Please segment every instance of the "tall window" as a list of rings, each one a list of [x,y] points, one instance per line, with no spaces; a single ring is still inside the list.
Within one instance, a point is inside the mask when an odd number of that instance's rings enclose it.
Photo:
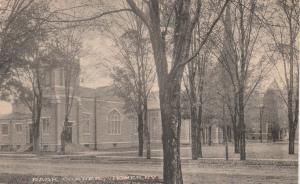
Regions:
[[[43,133],[47,133],[45,134],[49,133],[50,127],[50,119],[48,118],[42,118],[43,132]]]
[[[8,135],[8,131],[9,127],[8,124],[2,124],[2,132],[1,130],[2,135]]]
[[[45,80],[44,78],[45,82],[45,86],[49,87],[50,85],[51,87],[51,71],[45,71]]]
[[[64,73],[64,69],[60,69],[59,72],[59,84],[60,86],[64,86],[64,82],[65,78]]]
[[[121,133],[120,120],[120,113],[118,111],[114,110],[112,111],[108,114],[108,133],[112,135],[119,135]]]
[[[15,124],[16,132],[18,133],[22,132],[22,124],[18,123],[19,124]]]
[[[92,114],[88,113],[83,112],[82,128],[83,133],[86,134],[90,134],[91,122],[91,115]]]
[[[88,118],[84,120],[84,124],[85,122],[84,127],[84,132],[85,134],[89,134],[90,132],[90,119]]]

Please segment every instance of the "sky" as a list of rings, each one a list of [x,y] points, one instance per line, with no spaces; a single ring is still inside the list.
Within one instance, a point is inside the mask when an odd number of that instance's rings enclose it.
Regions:
[[[109,72],[108,74],[107,69],[104,64],[113,60],[116,52],[117,52],[114,44],[112,40],[102,31],[98,31],[96,27],[96,29],[85,31],[84,35],[82,38],[82,50],[80,62],[81,62],[81,72],[82,70],[81,79],[81,85],[87,87],[95,88],[97,87],[111,85],[112,81],[109,77]],[[7,114],[11,112],[11,107],[10,103],[0,101],[0,114]],[[60,7],[64,8],[63,7],[70,3],[65,3],[68,1],[83,2],[78,0],[66,0],[64,1],[56,1]],[[264,82],[263,86],[267,86],[274,80],[270,80]],[[271,75],[277,75],[273,71]],[[73,6],[75,5],[71,3]]]
[[[103,65],[104,61],[111,59],[114,55],[113,48],[113,43],[106,37],[102,33],[98,32],[90,32],[85,34],[88,35],[84,38],[83,43],[82,53],[83,55],[80,61],[81,63],[81,72],[82,70],[81,79],[81,86],[95,88],[101,86],[106,86],[111,84],[111,80],[108,75],[108,73]],[[12,109],[10,103],[2,101],[0,101],[0,114],[6,114],[10,113]]]
[[[81,51],[82,56],[80,60],[81,64],[81,72],[82,70],[81,79],[81,85],[86,87],[97,88],[95,87],[110,85],[111,81],[105,68],[101,67],[102,63],[106,60],[113,57],[113,44],[111,40],[104,36],[103,32],[92,30],[90,31],[85,31],[84,35],[82,39],[82,53]],[[59,8],[63,9],[69,6],[75,6],[76,3],[81,3],[85,1],[79,0],[67,0],[61,1],[55,0],[53,1],[55,8],[59,7]],[[0,115],[11,113],[12,109],[11,104],[7,102],[0,101]],[[89,13],[93,13],[92,9]]]

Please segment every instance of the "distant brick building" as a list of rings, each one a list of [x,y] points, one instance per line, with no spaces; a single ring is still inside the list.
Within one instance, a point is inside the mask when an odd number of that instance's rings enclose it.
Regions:
[[[115,95],[112,87],[100,87],[95,89],[83,87],[79,87],[74,97],[67,130],[69,134],[67,142],[74,144],[82,145],[89,148],[99,150],[107,148],[120,147],[130,147],[138,145],[137,121],[134,115],[125,113],[123,100]],[[64,120],[64,71],[61,69],[55,69],[51,71],[47,71],[47,77],[45,83],[47,83],[44,94],[44,99],[45,105],[42,112],[40,131],[40,148],[44,151],[56,151],[60,150],[61,144],[61,136]],[[0,118],[0,149],[5,151],[24,149],[32,144],[32,127],[31,114],[25,106],[16,99],[13,104],[13,110],[12,114]],[[161,122],[159,104],[158,99],[154,97],[149,102],[149,126],[152,143],[161,143]],[[184,121],[182,124],[181,143],[185,144],[189,144],[190,140],[190,126],[189,121]],[[79,86],[79,81],[74,82]]]
[[[262,121],[262,127],[263,139],[270,142],[270,141],[287,140],[288,140],[288,127],[287,112],[287,108],[280,94],[279,90],[278,85],[275,80],[270,84],[270,85],[266,91],[263,98]]]

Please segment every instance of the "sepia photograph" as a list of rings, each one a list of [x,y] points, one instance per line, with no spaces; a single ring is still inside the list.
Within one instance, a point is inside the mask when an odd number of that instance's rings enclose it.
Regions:
[[[300,7],[299,0],[0,0],[0,184],[230,184],[298,184],[299,116],[299,47]]]

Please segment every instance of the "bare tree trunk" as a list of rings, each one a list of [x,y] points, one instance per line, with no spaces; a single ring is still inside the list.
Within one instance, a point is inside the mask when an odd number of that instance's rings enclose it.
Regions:
[[[195,105],[193,104],[191,106],[191,145],[192,143],[191,147],[192,157],[193,160],[197,160],[198,156],[198,137],[199,137],[198,133],[198,129],[197,114],[197,110]],[[191,102],[189,103],[191,103],[195,102],[191,100]],[[192,92],[192,89],[191,90]]]
[[[296,119],[293,119],[293,112],[289,112],[292,111],[292,107],[288,108],[289,130],[289,145],[288,152],[289,154],[293,154],[295,153],[294,148],[296,133],[298,121],[299,107],[298,97],[298,93],[297,93],[295,99],[295,107],[294,118]],[[289,106],[291,105],[289,104],[288,104]],[[298,88],[297,91],[298,92]]]
[[[246,150],[245,133],[246,129],[245,131],[244,113],[244,102],[243,104],[244,98],[244,89],[242,86],[239,93],[239,128],[240,138],[239,136],[240,144],[240,160],[246,160]]]
[[[209,135],[208,145],[211,146],[212,142],[211,135],[212,131],[212,127],[210,126],[209,125],[208,134],[209,134],[208,137]]]
[[[293,122],[289,122],[289,148],[288,152],[289,151],[288,153],[290,154],[294,154],[294,147],[295,141],[296,127],[294,126],[294,122],[292,121]]]
[[[198,139],[197,144],[198,150],[197,154],[198,158],[202,158],[203,157],[202,152],[202,147],[201,134],[201,130],[202,129],[198,128]]]
[[[289,36],[290,40],[289,57],[289,67],[290,65],[289,72],[289,78],[288,91],[287,90],[288,96],[288,112],[289,130],[289,154],[294,154],[294,141],[295,137],[294,132],[293,112],[293,93],[294,87],[293,89],[294,81],[294,58],[294,43],[293,35],[291,18],[289,18]]]
[[[144,106],[143,110],[144,116],[144,130],[146,145],[146,157],[147,159],[151,159],[151,146],[150,133],[148,125],[148,112],[147,97],[145,97],[144,100]]]
[[[227,128],[229,127],[225,126],[224,131],[225,137],[225,141],[224,139],[225,143],[225,159],[228,160],[229,159],[228,150],[228,129]]]
[[[288,16],[289,30],[289,36],[290,40],[289,47],[289,84],[287,85],[288,87],[288,111],[289,131],[289,154],[294,154],[294,145],[296,128],[297,122],[294,123],[294,118],[297,119],[296,116],[298,116],[297,108],[298,108],[297,96],[296,99],[295,114],[293,114],[293,107],[294,79],[294,48],[295,44],[294,34],[296,34],[297,33],[293,33],[292,16],[291,18],[292,12],[289,18]],[[297,90],[296,90],[298,93],[294,95],[297,95],[298,96],[299,91]],[[299,79],[299,75],[298,73],[298,77]],[[297,85],[299,85],[298,82]]]
[[[239,142],[239,131],[237,130],[236,119],[236,115],[233,121],[232,120],[233,125],[234,143],[234,153],[238,153],[240,152],[239,149],[239,145],[240,147]]]
[[[201,158],[203,157],[202,152],[201,137],[201,132],[202,128],[201,130],[202,118],[202,97],[199,98],[201,98],[200,103],[201,103],[198,108],[198,120],[197,125],[198,123],[197,130],[197,152],[198,150],[197,155],[200,159]]]
[[[67,129],[68,118],[66,116],[65,118],[63,128],[61,135],[61,154],[65,154],[66,139]]]
[[[33,123],[33,152],[39,152],[40,150],[40,122],[42,107],[42,95],[40,96],[35,97],[33,109],[32,115]]]
[[[143,131],[144,127],[143,118],[143,114],[144,113],[140,112],[138,114],[138,135],[139,143],[138,148],[139,146],[138,151],[138,156],[142,157],[143,155],[143,151],[144,137],[143,133],[144,129]]]
[[[40,121],[36,118],[33,119],[34,124],[32,128],[33,128],[33,135],[32,133],[33,139],[33,152],[38,152],[40,151],[39,147],[40,149],[40,141],[39,126],[39,122],[37,121]]]
[[[294,154],[294,147],[297,127],[298,123],[299,111],[299,65],[297,65],[297,83],[298,85],[296,86],[295,103],[295,110],[294,115],[295,113],[293,128],[291,134],[292,132],[292,141],[289,141],[289,145],[289,147],[291,147],[291,150],[289,149],[289,154]],[[292,144],[294,145],[290,145],[290,144]]]
[[[163,138],[164,162],[164,173],[163,171],[164,177],[164,181],[168,181],[165,183],[172,184],[182,184],[183,182],[181,169],[180,152],[180,145],[179,145],[177,136],[174,133],[174,128],[170,129],[164,129],[163,134],[164,134]],[[170,121],[172,117],[168,116],[170,117],[164,117],[166,118]],[[169,134],[171,136],[166,136]]]
[[[161,106],[164,106],[161,109],[161,113],[163,128],[163,133],[162,137],[163,145],[164,159],[163,174],[165,184],[182,184],[183,182],[182,174],[181,170],[180,149],[180,133],[181,123],[180,100],[180,84],[178,83],[176,84],[167,84],[169,85],[167,93],[163,94],[162,95],[163,91],[161,91]]]

